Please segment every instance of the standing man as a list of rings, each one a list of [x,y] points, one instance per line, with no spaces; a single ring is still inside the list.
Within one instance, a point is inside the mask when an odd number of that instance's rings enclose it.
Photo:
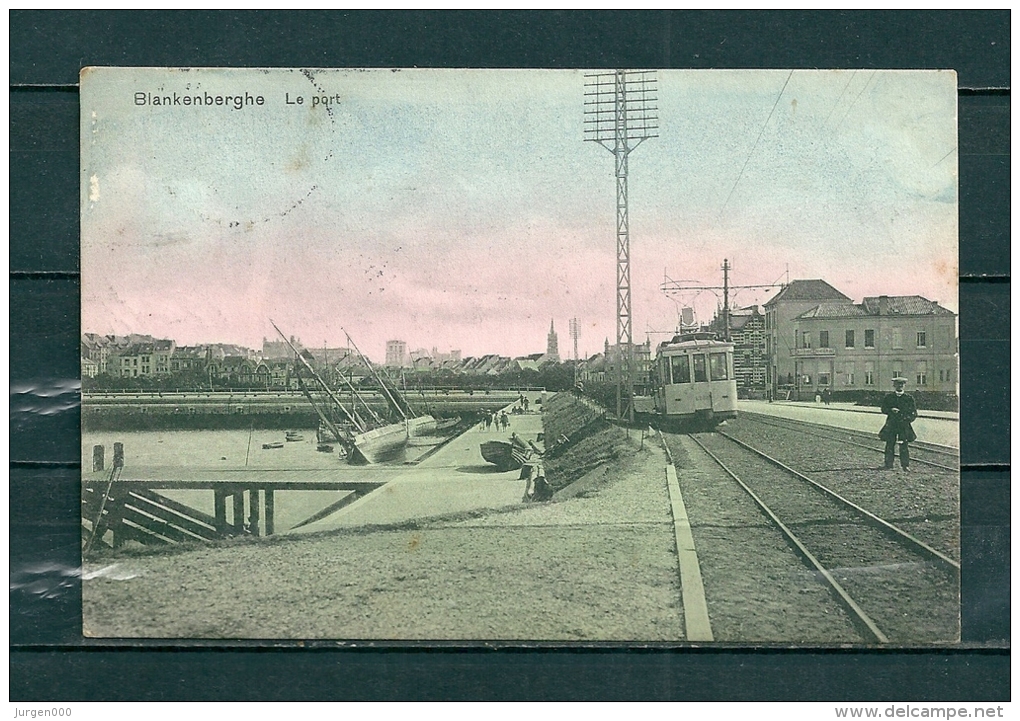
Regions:
[[[888,417],[878,436],[886,442],[885,451],[885,469],[892,469],[894,465],[896,443],[900,440],[900,460],[903,470],[909,470],[909,443],[917,439],[911,424],[917,417],[916,405],[912,396],[905,393],[906,379],[898,376],[892,379],[894,390],[882,399],[881,411]]]

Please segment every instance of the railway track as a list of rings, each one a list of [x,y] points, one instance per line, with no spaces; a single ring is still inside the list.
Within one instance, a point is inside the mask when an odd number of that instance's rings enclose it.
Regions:
[[[883,644],[956,640],[959,627],[959,563],[949,555],[752,446],[724,433],[688,435],[721,470],[741,487],[771,524],[781,531],[792,548],[828,588],[864,641]]]
[[[869,434],[858,431],[796,420],[745,412],[740,415],[741,420],[749,420],[759,425],[785,429],[793,429],[805,434],[832,440],[837,439],[842,443],[870,450],[884,456],[884,444],[876,440],[877,434]],[[949,446],[916,441],[910,444],[911,463],[918,463],[954,473],[959,473],[960,459],[959,450]]]

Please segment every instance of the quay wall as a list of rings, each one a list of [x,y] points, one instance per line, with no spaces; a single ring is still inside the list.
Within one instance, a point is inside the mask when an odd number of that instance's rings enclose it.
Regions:
[[[83,394],[82,402],[82,426],[87,430],[154,430],[177,429],[183,430],[256,428],[263,429],[312,428],[318,426],[317,415],[303,395],[283,392],[246,392],[240,393],[120,393]],[[471,416],[507,405],[517,398],[517,392],[493,391],[489,393],[452,392],[425,398],[408,397],[409,404],[416,413],[440,417]],[[369,393],[364,395],[370,407],[379,412],[385,410],[386,405],[381,395]]]

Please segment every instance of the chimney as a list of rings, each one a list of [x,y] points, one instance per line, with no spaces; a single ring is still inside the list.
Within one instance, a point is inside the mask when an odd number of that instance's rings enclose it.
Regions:
[[[886,295],[881,295],[879,298],[879,309],[878,311],[879,315],[888,315],[888,309],[889,297]]]

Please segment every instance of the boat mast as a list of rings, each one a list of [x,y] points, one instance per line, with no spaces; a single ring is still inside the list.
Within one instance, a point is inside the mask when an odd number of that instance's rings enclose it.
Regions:
[[[362,361],[372,374],[375,379],[379,384],[383,392],[390,404],[400,415],[405,422],[409,419],[407,415],[394,398],[389,389],[372,365],[362,353],[345,329],[341,328],[347,337],[348,341],[358,354]]]
[[[361,432],[365,432],[365,425],[340,401],[329,387],[296,348],[276,325],[271,319],[271,324],[287,345],[295,352],[296,356],[303,366],[308,370],[319,385],[336,405],[340,408],[354,426]]]
[[[337,439],[337,441],[343,444],[349,453],[354,446],[354,441],[352,435],[348,432],[343,431],[321,410],[308,389],[305,385],[300,375],[297,378],[300,389],[309,401],[322,422],[327,426]]]

